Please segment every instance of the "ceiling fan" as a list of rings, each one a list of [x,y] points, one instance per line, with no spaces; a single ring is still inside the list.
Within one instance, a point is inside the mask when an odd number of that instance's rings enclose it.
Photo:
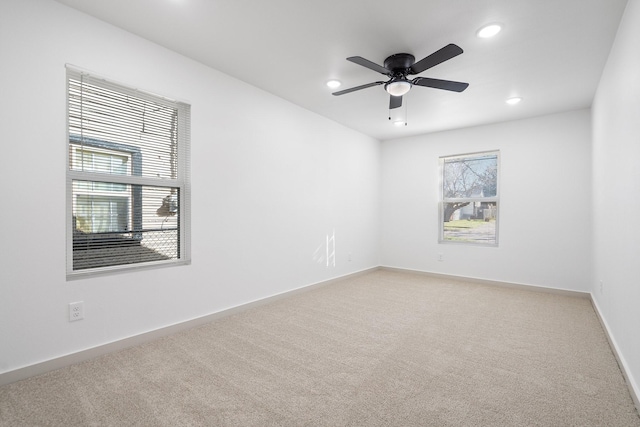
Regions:
[[[406,76],[419,74],[426,70],[463,53],[462,49],[453,43],[448,45],[417,62],[412,54],[400,53],[392,55],[385,59],[384,67],[359,56],[349,57],[347,60],[388,76],[389,81],[379,81],[339,91],[332,94],[338,96],[359,90],[383,84],[385,89],[390,95],[389,109],[397,108],[402,106],[402,98],[414,85],[458,92],[464,91],[469,85],[468,83],[420,77],[416,77],[410,80]]]

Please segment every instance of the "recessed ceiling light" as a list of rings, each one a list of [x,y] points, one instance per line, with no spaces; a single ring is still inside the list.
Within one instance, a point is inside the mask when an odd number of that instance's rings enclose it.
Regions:
[[[501,31],[502,27],[500,24],[495,23],[484,26],[484,27],[477,31],[477,36],[481,38],[490,38],[496,35]]]
[[[329,88],[333,89],[337,88],[341,86],[341,82],[337,80],[328,80],[326,84]]]
[[[510,105],[515,105],[521,102],[522,100],[522,98],[520,97],[514,97],[507,99],[505,102]]]

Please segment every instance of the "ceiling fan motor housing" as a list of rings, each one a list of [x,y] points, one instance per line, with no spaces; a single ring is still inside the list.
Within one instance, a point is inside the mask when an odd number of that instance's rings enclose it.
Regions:
[[[415,63],[415,58],[413,55],[406,53],[399,53],[390,56],[384,60],[384,67],[389,70],[393,72],[393,75],[401,74],[405,76],[410,71],[410,67]]]

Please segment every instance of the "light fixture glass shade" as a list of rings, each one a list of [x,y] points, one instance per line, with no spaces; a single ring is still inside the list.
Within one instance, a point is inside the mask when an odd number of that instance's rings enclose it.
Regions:
[[[385,88],[390,95],[395,96],[402,96],[406,94],[411,88],[411,83],[407,81],[399,80],[401,81],[394,81],[386,85]]]

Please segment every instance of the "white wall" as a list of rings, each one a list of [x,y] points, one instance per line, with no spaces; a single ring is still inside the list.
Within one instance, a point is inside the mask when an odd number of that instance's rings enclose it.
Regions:
[[[5,372],[215,312],[272,295],[378,265],[379,142],[153,44],[49,0],[2,0],[0,7],[0,81],[2,129],[2,183],[0,297],[0,373]],[[65,102],[65,62],[110,79],[192,104],[192,265],[66,282],[65,277]],[[326,234],[336,232],[337,266],[327,268],[323,258]],[[83,300],[85,305],[85,320],[68,323],[67,303]]]
[[[593,175],[594,255],[595,265],[591,291],[614,339],[637,396],[640,396],[640,228],[637,215],[640,210],[640,56],[637,51],[640,44],[640,0],[629,0],[625,13],[598,88],[592,109],[593,117]]]
[[[382,142],[382,208],[381,263],[386,266],[515,283],[588,292],[590,281],[590,234],[591,230],[590,195],[590,118],[588,109],[529,119]],[[499,247],[493,247],[438,243],[439,156],[500,149],[500,176]],[[440,252],[444,260],[438,262]]]
[[[591,112],[584,110],[380,143],[151,43],[48,0],[3,0],[0,4],[0,79],[3,154],[0,175],[4,184],[0,214],[0,373],[146,332],[313,283],[380,265],[541,286],[593,292],[636,388],[640,373],[639,278],[640,229],[626,213],[640,211],[640,143],[640,57],[635,53],[640,41],[640,1],[630,0]],[[65,277],[65,62],[114,80],[192,104],[193,265],[66,282]],[[501,150],[500,246],[496,248],[438,244],[438,156],[495,149]],[[322,258],[326,235],[336,230],[337,266],[328,268]],[[67,303],[84,300],[86,320],[70,323],[67,319]]]

